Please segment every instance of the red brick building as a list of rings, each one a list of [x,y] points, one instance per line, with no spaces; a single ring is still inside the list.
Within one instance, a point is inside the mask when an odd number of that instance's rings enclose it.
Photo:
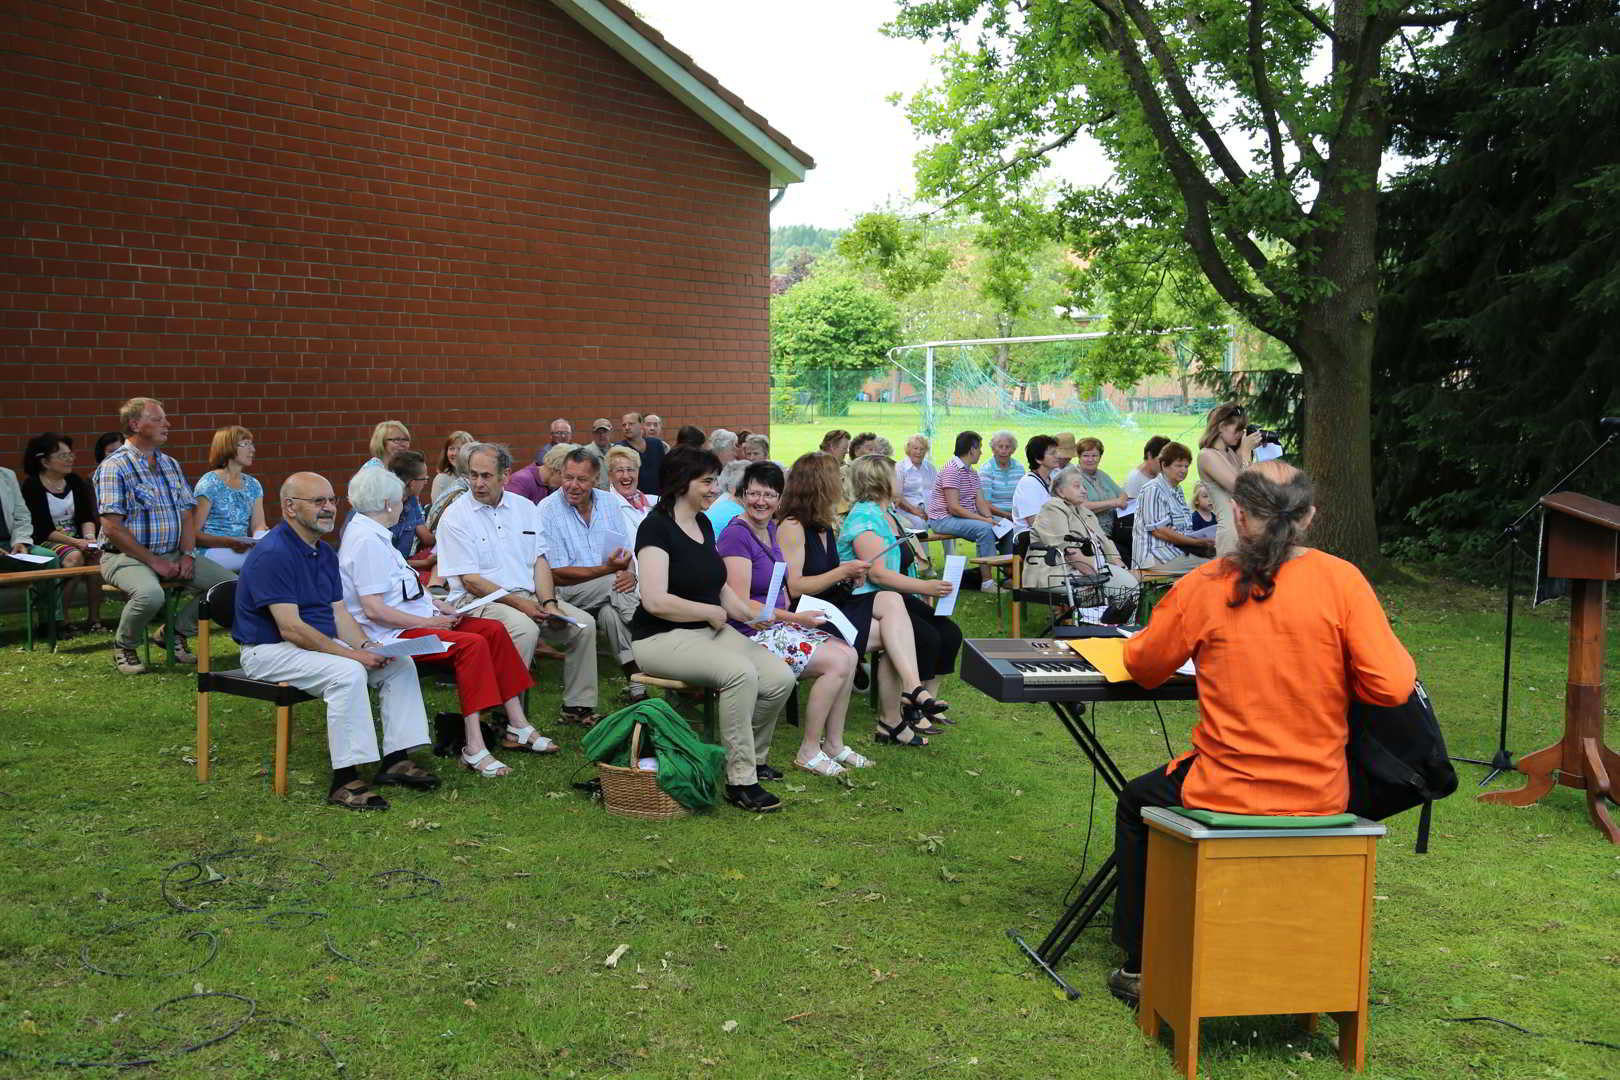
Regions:
[[[771,189],[802,179],[814,162],[616,0],[285,0],[12,0],[0,36],[0,386],[0,462],[15,469],[26,437],[53,428],[76,437],[83,467],[96,434],[116,427],[117,404],[136,393],[162,398],[175,424],[170,447],[195,479],[214,428],[239,421],[257,433],[260,476],[270,490],[295,469],[318,468],[340,486],[365,457],[370,429],[382,418],[403,419],[426,451],[457,427],[531,451],[558,414],[585,428],[592,417],[643,408],[670,421],[764,429],[767,407],[768,200]]]

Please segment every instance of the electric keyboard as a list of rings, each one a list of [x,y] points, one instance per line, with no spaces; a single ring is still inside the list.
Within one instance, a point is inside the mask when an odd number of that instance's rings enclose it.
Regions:
[[[1178,676],[1153,691],[1132,682],[1109,683],[1101,672],[1073,651],[1064,640],[1034,639],[967,639],[965,643],[960,675],[965,682],[996,700],[1009,703],[1026,702],[1165,700],[1196,699],[1196,681]]]

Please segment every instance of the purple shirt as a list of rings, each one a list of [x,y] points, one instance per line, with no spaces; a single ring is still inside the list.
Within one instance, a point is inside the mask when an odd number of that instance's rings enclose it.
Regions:
[[[767,550],[740,515],[731,520],[722,531],[716,542],[716,551],[722,558],[737,557],[749,559],[751,566],[749,598],[756,603],[763,603],[772,578],[775,562],[784,562],[785,558],[776,539],[777,527],[774,521],[766,525],[771,544]],[[728,619],[731,625],[745,635],[751,636],[758,632],[753,627]],[[778,598],[777,609],[789,610],[785,581]]]
[[[940,470],[934,486],[929,495],[926,507],[930,521],[952,516],[945,499],[944,490],[948,488],[956,489],[962,509],[978,513],[978,496],[980,489],[980,480],[976,471],[954,456],[949,463]]]
[[[537,504],[554,490],[541,481],[540,464],[530,464],[510,474],[505,489],[522,496]]]

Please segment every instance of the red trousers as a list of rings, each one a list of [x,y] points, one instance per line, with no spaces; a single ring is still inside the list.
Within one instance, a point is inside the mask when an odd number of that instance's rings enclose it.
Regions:
[[[401,637],[435,636],[451,645],[445,652],[414,657],[418,664],[453,665],[463,716],[497,707],[532,686],[533,681],[502,623],[493,620],[469,617],[461,620],[453,630],[410,629],[402,632]]]

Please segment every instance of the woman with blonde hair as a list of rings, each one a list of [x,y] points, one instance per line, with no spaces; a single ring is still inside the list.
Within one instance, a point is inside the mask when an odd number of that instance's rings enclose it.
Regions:
[[[244,426],[231,425],[219,429],[212,438],[209,458],[210,470],[201,477],[195,486],[194,530],[200,554],[233,571],[240,571],[255,538],[266,530],[262,484],[244,470],[255,461],[254,435]]]
[[[1210,409],[1205,430],[1198,443],[1197,467],[1200,479],[1208,485],[1216,523],[1215,556],[1220,557],[1236,551],[1238,537],[1236,532],[1232,498],[1238,476],[1253,463],[1254,452],[1262,436],[1257,432],[1246,432],[1246,412],[1241,404],[1228,402]]]
[[[361,468],[365,468],[386,466],[393,454],[411,448],[412,437],[410,431],[400,420],[384,420],[377,424],[370,437],[369,446],[372,456]]]
[[[641,524],[658,500],[658,495],[645,493],[638,488],[642,456],[632,447],[616,444],[604,454],[604,465],[608,478],[608,491],[617,498],[628,532],[633,537]]]
[[[440,498],[455,486],[466,487],[466,482],[457,471],[456,460],[456,452],[463,446],[476,441],[473,435],[463,430],[457,430],[450,433],[444,441],[441,457],[431,488],[429,503],[437,503]]]

